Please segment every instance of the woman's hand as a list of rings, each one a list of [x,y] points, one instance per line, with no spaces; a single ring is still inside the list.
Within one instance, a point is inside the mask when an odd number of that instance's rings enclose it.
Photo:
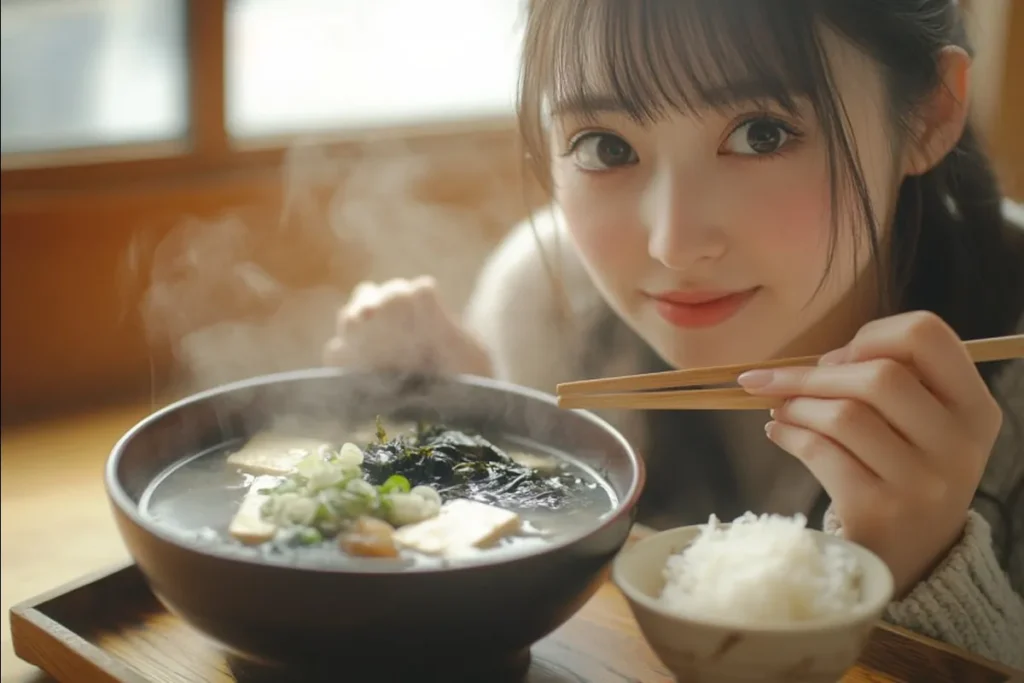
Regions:
[[[324,347],[324,362],[329,365],[351,366],[370,369],[491,375],[491,363],[486,352],[445,308],[438,295],[434,278],[420,277],[412,280],[396,279],[379,284],[364,282],[355,287],[349,300],[338,314],[335,334]]]
[[[864,326],[847,346],[825,355],[817,367],[748,372],[739,381],[751,393],[785,399],[766,427],[769,439],[804,462],[830,495],[846,537],[870,549],[886,561],[895,576],[897,596],[902,596],[927,576],[957,542],[1001,425],[1002,413],[958,337],[939,317],[929,313],[913,312],[875,321]]]

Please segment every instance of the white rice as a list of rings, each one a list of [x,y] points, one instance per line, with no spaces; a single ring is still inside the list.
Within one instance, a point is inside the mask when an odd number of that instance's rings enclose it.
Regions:
[[[714,514],[691,545],[680,553],[669,557],[664,571],[666,583],[659,600],[669,609],[680,614],[752,625],[764,625],[797,622],[827,617],[849,611],[860,601],[860,569],[853,555],[839,546],[821,547],[807,530],[805,516],[755,515],[749,512],[733,522],[729,528],[722,528]]]

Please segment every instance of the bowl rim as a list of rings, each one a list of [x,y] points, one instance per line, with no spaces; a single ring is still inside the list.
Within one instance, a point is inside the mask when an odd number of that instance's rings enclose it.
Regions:
[[[829,543],[837,543],[852,550],[860,562],[866,561],[875,565],[870,571],[877,572],[886,586],[880,595],[885,598],[859,603],[854,609],[839,615],[825,616],[798,622],[750,623],[694,614],[681,614],[662,605],[659,600],[646,594],[634,584],[624,567],[629,558],[644,544],[655,545],[666,544],[676,537],[699,532],[707,523],[672,527],[655,533],[638,541],[618,554],[613,563],[611,572],[612,580],[630,602],[671,621],[756,635],[800,634],[829,632],[843,630],[869,619],[874,622],[893,598],[895,586],[894,578],[887,564],[873,552],[858,544],[817,529],[805,530]],[[729,527],[730,522],[718,522],[719,527]]]
[[[117,440],[107,457],[104,469],[104,482],[107,495],[119,512],[134,524],[160,540],[183,550],[221,561],[235,562],[243,565],[333,575],[447,574],[509,564],[554,553],[596,534],[633,514],[646,482],[646,464],[621,433],[606,420],[588,410],[575,409],[569,410],[602,429],[621,445],[630,463],[632,480],[625,494],[619,497],[618,505],[603,517],[558,541],[496,559],[479,558],[441,566],[388,567],[384,562],[380,567],[362,567],[356,568],[269,562],[258,557],[246,558],[234,553],[218,551],[219,545],[189,544],[175,534],[165,531],[142,514],[122,485],[117,474],[119,464],[128,444],[155,423],[191,405],[242,390],[271,385],[317,379],[342,378],[348,376],[380,376],[416,378],[499,391],[547,404],[561,411],[554,394],[500,380],[467,374],[432,375],[423,373],[397,373],[353,368],[316,367],[259,375],[219,385],[188,395],[152,412],[138,421]]]

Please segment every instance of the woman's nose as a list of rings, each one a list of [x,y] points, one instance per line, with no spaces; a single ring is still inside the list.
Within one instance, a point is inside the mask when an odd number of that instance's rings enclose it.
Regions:
[[[656,174],[644,195],[642,213],[649,232],[648,247],[650,256],[672,270],[686,271],[703,262],[712,262],[722,257],[727,249],[726,235],[718,224],[711,196],[702,190],[703,183],[698,169],[688,172],[665,168]]]

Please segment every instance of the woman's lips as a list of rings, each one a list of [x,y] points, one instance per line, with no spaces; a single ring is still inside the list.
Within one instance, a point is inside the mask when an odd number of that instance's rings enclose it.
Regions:
[[[756,293],[759,288],[753,288],[748,290],[733,292],[695,291],[683,291],[663,292],[652,295],[657,311],[667,322],[678,327],[689,328],[711,327],[723,323],[737,313]]]

